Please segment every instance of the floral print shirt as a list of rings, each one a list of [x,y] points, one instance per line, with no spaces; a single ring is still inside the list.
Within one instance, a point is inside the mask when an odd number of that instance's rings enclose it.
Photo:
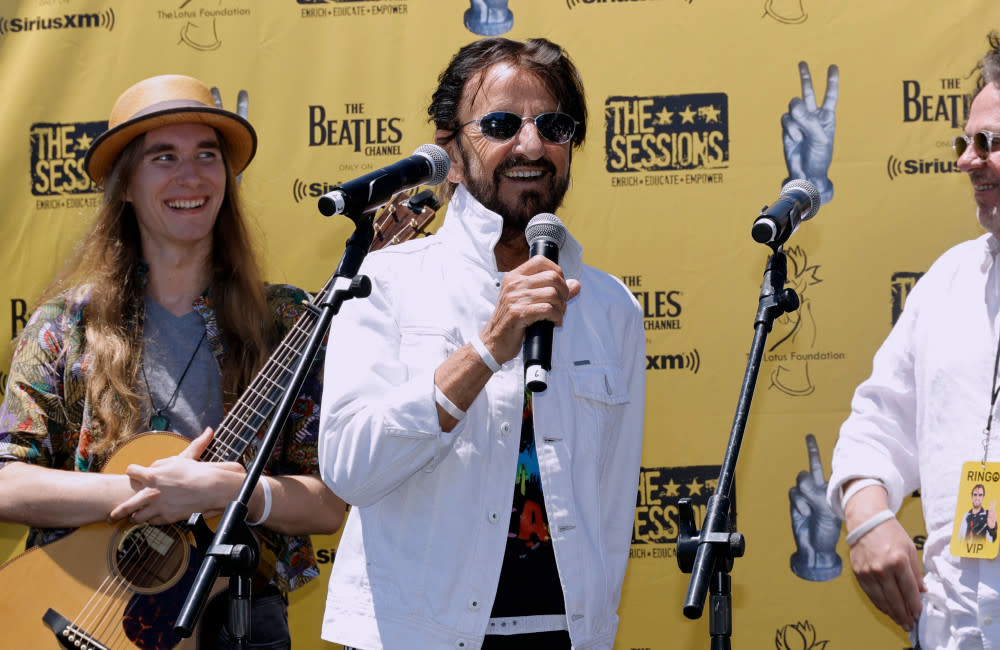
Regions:
[[[108,458],[91,453],[91,442],[98,433],[91,403],[86,398],[86,376],[89,359],[85,337],[85,308],[88,302],[86,291],[68,290],[46,302],[34,312],[15,346],[5,398],[0,408],[0,472],[8,462],[21,461],[64,470],[100,471]],[[269,475],[318,474],[317,443],[324,350],[320,350],[290,412],[281,435],[263,472]],[[272,582],[284,591],[294,590],[320,574],[309,536],[286,536],[263,526],[255,528],[262,538],[262,564],[275,564]],[[270,285],[266,288],[267,298],[280,337],[284,337],[305,310],[310,297],[305,291],[289,285]],[[210,294],[198,298],[192,307],[204,318],[207,340],[220,367],[225,353]],[[67,535],[70,529],[30,529],[27,547],[45,544]],[[244,459],[252,459],[259,448],[266,425],[249,442]]]

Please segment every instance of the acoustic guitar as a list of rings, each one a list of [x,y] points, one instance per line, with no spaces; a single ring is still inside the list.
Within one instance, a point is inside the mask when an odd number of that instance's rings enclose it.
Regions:
[[[156,526],[126,521],[111,524],[96,522],[79,528],[55,542],[27,550],[0,566],[0,619],[3,631],[2,647],[30,650],[69,648],[84,650],[140,649],[151,650],[186,650],[203,647],[197,633],[186,639],[175,635],[173,627],[202,559],[185,522]],[[321,304],[330,291],[336,277],[331,277],[293,326],[224,419],[200,460],[207,461],[238,461],[267,420],[290,382],[320,312],[314,306]],[[439,205],[431,190],[399,193],[374,219],[375,234],[370,251],[427,233],[425,227],[433,220]],[[123,474],[128,464],[150,465],[154,460],[180,453],[191,441],[175,433],[149,432],[133,436],[111,455],[102,472]],[[213,593],[225,587],[226,580],[218,580]]]

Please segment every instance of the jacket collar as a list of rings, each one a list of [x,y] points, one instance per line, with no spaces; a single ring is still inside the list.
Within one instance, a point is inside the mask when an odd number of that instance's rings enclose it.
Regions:
[[[441,237],[456,248],[460,253],[482,266],[495,273],[499,273],[494,253],[494,249],[498,242],[502,231],[503,220],[500,215],[488,209],[469,193],[463,184],[459,184],[449,202],[444,223],[436,235]],[[582,268],[582,246],[569,232],[559,255],[559,264],[567,278],[579,279]]]

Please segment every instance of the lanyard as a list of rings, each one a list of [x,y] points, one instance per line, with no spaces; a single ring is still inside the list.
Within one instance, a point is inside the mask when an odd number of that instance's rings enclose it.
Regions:
[[[995,358],[993,378],[989,411],[986,424],[984,431],[984,438],[983,442],[984,452],[982,464],[985,467],[987,460],[990,441],[991,428],[994,417],[994,411],[1000,390],[997,384],[998,374],[1000,374],[1000,338],[998,338],[998,344]]]

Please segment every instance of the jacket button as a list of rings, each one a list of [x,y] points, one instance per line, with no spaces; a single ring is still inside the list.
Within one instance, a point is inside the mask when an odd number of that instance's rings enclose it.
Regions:
[[[510,433],[512,428],[510,422],[503,422],[500,426],[500,430],[503,435],[506,435]]]
[[[488,519],[490,523],[495,523],[499,522],[500,518],[499,514],[495,511],[491,511],[488,515]]]

